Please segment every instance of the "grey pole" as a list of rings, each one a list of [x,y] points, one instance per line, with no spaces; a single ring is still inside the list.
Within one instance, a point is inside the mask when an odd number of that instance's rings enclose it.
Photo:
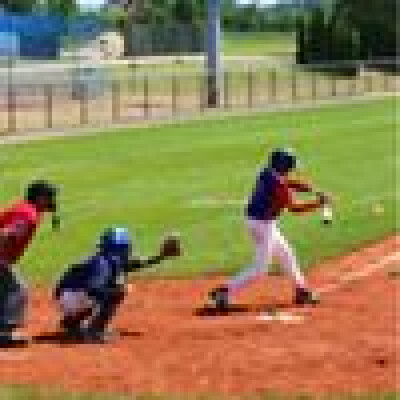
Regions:
[[[208,0],[208,19],[207,42],[207,56],[206,65],[207,79],[208,107],[215,108],[220,105],[221,77],[221,59],[220,54],[221,50],[220,46],[221,40],[220,13],[221,7],[221,0]]]

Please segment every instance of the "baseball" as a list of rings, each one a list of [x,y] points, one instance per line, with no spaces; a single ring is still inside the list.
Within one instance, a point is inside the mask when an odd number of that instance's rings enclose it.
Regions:
[[[378,216],[383,215],[385,211],[383,205],[378,203],[374,205],[372,209],[373,214],[377,215]]]

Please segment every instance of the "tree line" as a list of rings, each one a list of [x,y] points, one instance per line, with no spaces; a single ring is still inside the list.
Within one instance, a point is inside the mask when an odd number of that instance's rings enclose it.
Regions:
[[[27,14],[38,13],[42,13],[44,12],[64,16],[70,16],[78,14],[80,12],[80,8],[76,0],[0,0],[0,7],[6,11],[12,13]]]
[[[105,6],[96,13],[119,23],[128,18],[138,23],[152,24],[167,24],[174,21],[202,26],[205,22],[207,11],[207,0],[136,0],[120,1],[126,5],[118,8],[118,0],[108,1],[115,5],[109,7]],[[234,0],[221,0],[222,7],[221,16],[221,22],[224,30],[241,32],[284,31],[294,31],[296,24],[296,19],[301,12],[300,8],[293,8],[287,0],[273,7],[259,7],[257,0],[247,5],[241,5]],[[0,6],[7,11],[17,13],[47,12],[64,16],[72,16],[83,12],[76,0],[0,0]],[[302,0],[308,3],[316,0]]]
[[[334,61],[371,60],[393,59],[399,55],[398,43],[400,39],[396,24],[398,15],[398,0],[301,0],[283,0],[270,7],[261,7],[257,0],[247,5],[239,5],[236,0],[222,0],[221,22],[224,31],[243,32],[295,31],[297,35],[297,61],[302,64],[323,63]],[[95,14],[108,21],[128,37],[132,24],[138,23],[149,24],[166,24],[183,23],[192,25],[204,30],[207,12],[207,0],[130,0],[120,1],[126,5],[118,8],[119,0],[108,1],[117,5],[110,7],[105,6]],[[7,11],[20,13],[47,12],[68,17],[83,13],[76,0],[0,0],[0,6]]]
[[[373,64],[390,69],[397,69],[395,58],[399,56],[399,49],[398,45],[400,37],[396,25],[398,15],[397,10],[398,0],[382,0],[376,1],[354,0],[337,0],[330,11],[318,8],[306,13],[298,20],[297,29],[297,62],[303,64],[327,63],[334,61],[340,62],[366,60]]]

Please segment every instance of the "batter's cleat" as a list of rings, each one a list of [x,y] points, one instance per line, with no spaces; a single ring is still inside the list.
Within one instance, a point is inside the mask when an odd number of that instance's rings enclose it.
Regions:
[[[224,286],[219,286],[213,290],[209,293],[208,302],[208,306],[209,306],[217,310],[219,310],[223,311],[228,309],[231,305],[228,287]]]
[[[296,288],[296,292],[294,302],[297,305],[316,305],[320,303],[320,296],[316,293],[310,290],[303,288]]]
[[[80,340],[83,342],[88,343],[92,343],[105,344],[110,342],[116,338],[118,338],[118,336],[111,328],[107,328],[103,330],[96,329],[92,327],[86,327],[81,330],[81,335]]]
[[[84,336],[84,332],[82,330],[79,326],[69,326],[68,328],[64,328],[63,333],[64,336],[66,340],[75,341],[79,341],[83,340]]]
[[[8,333],[2,332],[4,333],[0,333],[0,347],[15,346],[28,344],[29,340],[26,336],[19,333],[12,332],[6,332]]]

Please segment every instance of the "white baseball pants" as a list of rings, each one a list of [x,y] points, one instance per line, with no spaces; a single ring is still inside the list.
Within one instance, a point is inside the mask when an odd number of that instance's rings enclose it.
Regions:
[[[305,280],[298,266],[296,257],[293,250],[281,233],[276,220],[266,221],[248,219],[248,224],[250,233],[255,245],[255,253],[253,262],[251,266],[239,274],[228,282],[228,288],[232,294],[247,286],[264,272],[268,272],[268,268],[275,256],[279,257],[281,265],[287,275],[293,279],[297,287],[305,288]]]

